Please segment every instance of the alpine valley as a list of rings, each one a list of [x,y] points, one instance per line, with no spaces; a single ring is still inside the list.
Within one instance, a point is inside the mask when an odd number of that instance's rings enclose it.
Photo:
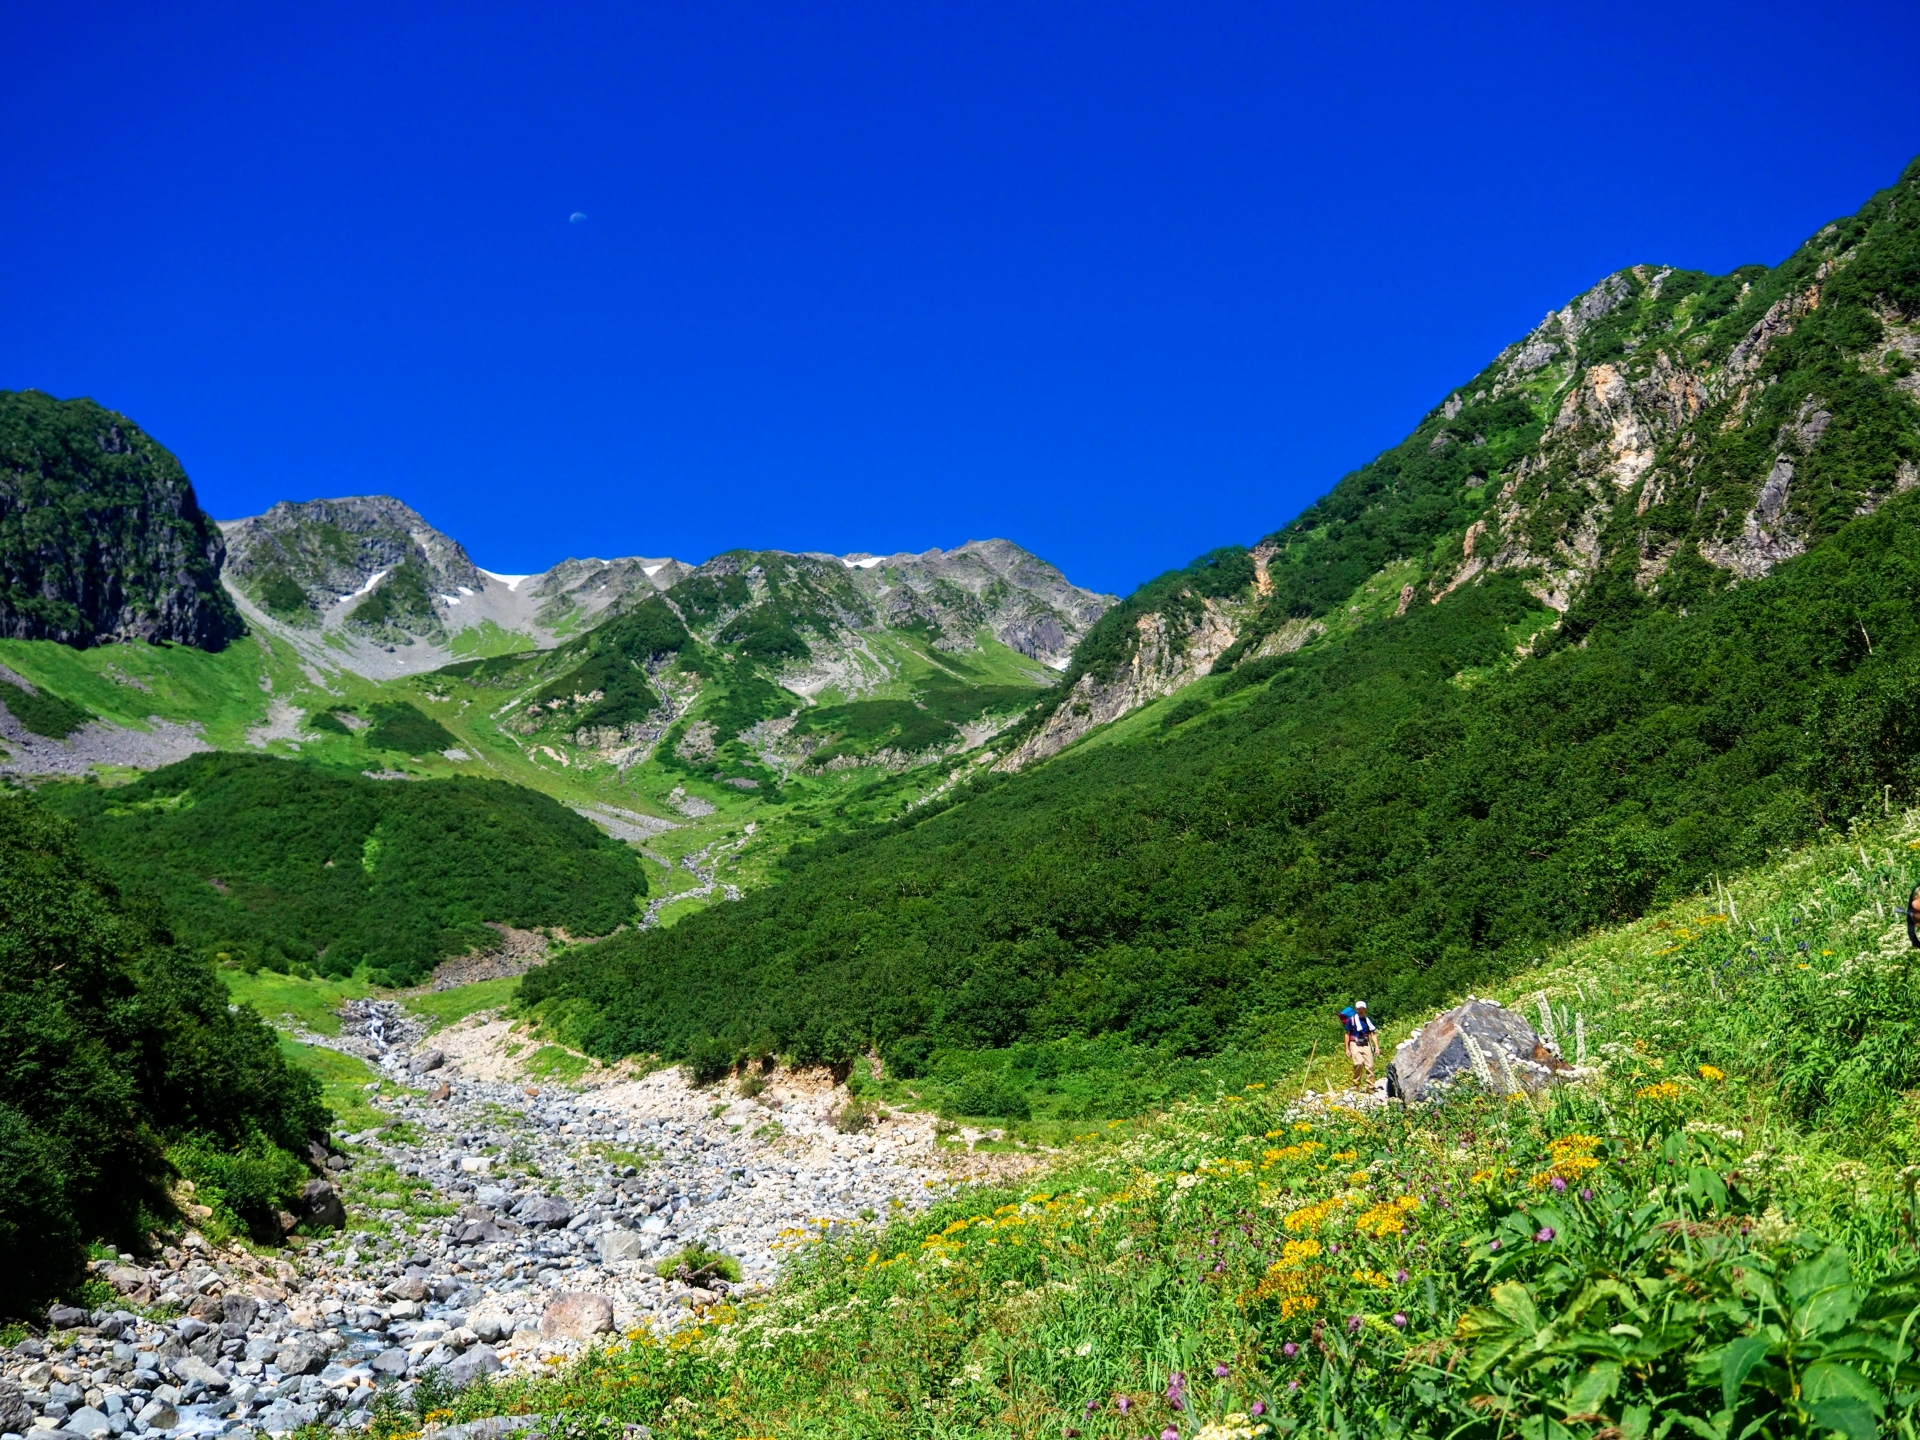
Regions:
[[[14,1309],[74,1291],[88,1241],[137,1245],[167,1207],[273,1240],[325,1102],[354,1140],[306,1153],[350,1190],[352,1248],[307,1214],[307,1301],[283,1292],[273,1344],[373,1347],[412,1409],[352,1369],[273,1372],[266,1427],[474,1422],[468,1440],[537,1414],[664,1435],[1571,1435],[1912,1433],[1920,1382],[1911,1344],[1920,1003],[1900,913],[1920,868],[1920,164],[1775,265],[1712,276],[1648,262],[1599,279],[1442,396],[1405,437],[1265,537],[1241,536],[1120,598],[1092,593],[1004,538],[891,556],[734,551],[707,559],[569,559],[538,575],[492,575],[399,498],[286,501],[251,519],[210,521],[174,458],[124,415],[30,391],[0,397],[0,767],[0,913],[46,955],[77,946],[98,962],[101,1022],[87,1114],[0,1111],[0,1222],[57,1215],[63,1251],[13,1283]],[[1488,1068],[1442,1106],[1393,1108],[1328,1065],[1331,1016],[1364,993],[1393,1041],[1472,991],[1539,1014],[1541,1052],[1574,1081],[1539,1095]],[[152,1057],[194,1026],[231,1059],[219,1074],[179,1073]],[[197,1308],[182,1263],[112,1279],[88,1282]],[[108,1053],[163,1079],[151,1104],[110,1084]],[[20,1181],[37,1154],[71,1157],[45,1196]],[[100,1153],[142,1181],[103,1205]],[[587,1353],[617,1322],[632,1346]]]

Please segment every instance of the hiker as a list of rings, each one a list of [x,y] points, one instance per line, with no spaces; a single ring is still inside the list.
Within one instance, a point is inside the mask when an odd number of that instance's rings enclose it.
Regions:
[[[1353,1068],[1352,1087],[1357,1090],[1362,1088],[1363,1075],[1366,1089],[1372,1089],[1378,1049],[1377,1027],[1368,1016],[1366,1002],[1362,999],[1339,1013],[1344,1032],[1347,1057]]]

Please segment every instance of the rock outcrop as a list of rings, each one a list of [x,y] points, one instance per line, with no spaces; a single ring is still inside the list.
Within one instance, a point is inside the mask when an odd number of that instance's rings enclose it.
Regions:
[[[1533,1093],[1559,1083],[1571,1070],[1555,1049],[1543,1041],[1524,1019],[1494,1002],[1469,998],[1467,1002],[1432,1019],[1397,1047],[1387,1077],[1388,1095],[1414,1103],[1438,1097],[1464,1076],[1471,1076],[1481,1087],[1494,1094]]]
[[[0,638],[53,640],[81,648],[112,641],[172,642],[215,652],[245,632],[245,624],[218,580],[225,552],[219,531],[201,511],[180,462],[127,419],[83,398],[61,402],[37,391],[0,392]]]

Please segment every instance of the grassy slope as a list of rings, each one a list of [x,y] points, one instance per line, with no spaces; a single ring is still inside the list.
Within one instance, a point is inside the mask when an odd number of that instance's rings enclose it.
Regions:
[[[1543,997],[1569,1050],[1584,1031],[1595,1078],[1530,1104],[1461,1098],[1422,1112],[1289,1114],[1304,1077],[1292,1065],[1130,1126],[1095,1127],[1017,1190],[959,1192],[925,1216],[828,1240],[796,1236],[793,1262],[768,1302],[716,1310],[670,1342],[622,1345],[549,1382],[471,1391],[456,1406],[461,1417],[529,1406],[647,1423],[662,1437],[969,1435],[1191,1436],[1258,1401],[1284,1432],[1351,1435],[1446,1435],[1643,1433],[1683,1412],[1725,1434],[1722,1354],[1756,1333],[1733,1433],[1762,1418],[1768,1433],[1910,1434],[1918,1390],[1910,1357],[1893,1375],[1894,1335],[1919,1296],[1891,1280],[1916,1254],[1904,1167],[1920,1156],[1911,1102],[1885,1064],[1920,1014],[1899,907],[1920,871],[1920,815],[1907,815],[1802,853],[1632,924],[1564,946],[1501,984],[1498,996],[1531,1016]],[[1813,1368],[1822,1355],[1852,1345],[1851,1377]],[[1173,1372],[1186,1375],[1186,1408],[1165,1399]],[[1397,1016],[1388,1029],[1395,1039],[1423,1016]],[[1765,1322],[1781,1326],[1770,1359]]]

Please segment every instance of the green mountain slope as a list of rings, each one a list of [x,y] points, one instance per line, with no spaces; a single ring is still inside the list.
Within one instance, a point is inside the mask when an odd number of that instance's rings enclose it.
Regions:
[[[178,461],[125,418],[86,400],[57,401],[39,391],[0,392],[0,636],[48,639],[79,646],[129,639],[169,641],[215,651],[243,632],[242,620],[217,582],[224,549],[218,532],[201,512]]]
[[[140,888],[163,902],[174,928],[197,952],[248,968],[307,968],[330,976],[365,971],[376,984],[414,984],[444,957],[498,943],[486,922],[596,936],[632,922],[648,887],[638,856],[550,798],[519,786],[456,777],[414,784],[378,782],[316,765],[257,756],[207,755],[180,762],[124,786],[64,785],[43,790],[45,802],[78,822],[79,840],[124,886]]]
[[[1899,360],[1915,317],[1920,211],[1888,194],[1774,270],[1714,281],[1653,272],[1611,281],[1547,323],[1392,453],[1254,552],[1219,552],[1102,619],[1083,644],[1077,675],[1026,732],[1029,762],[1077,718],[1086,736],[1104,699],[1132,687],[1123,722],[1027,772],[973,786],[946,812],[817,846],[788,860],[777,886],[663,934],[628,935],[550,965],[523,993],[600,1053],[776,1049],[831,1060],[875,1044],[911,1067],[995,1064],[1045,1091],[1032,1047],[1116,1036],[1149,1077],[1172,1056],[1304,1043],[1329,1005],[1366,991],[1390,1014],[1517,963],[1535,946],[1659,902],[1914,788],[1908,720],[1920,661],[1920,500],[1900,494],[1920,442],[1920,414]],[[1669,350],[1702,356],[1680,381],[1672,439],[1660,440],[1631,388],[1667,373]],[[1197,649],[1221,663],[1172,702],[1137,683],[1143,671],[1176,676]],[[1722,462],[1741,437],[1768,463],[1739,490]],[[1829,417],[1811,438],[1781,420],[1801,415],[1810,386]],[[1782,465],[1820,484],[1790,482],[1765,495]],[[1676,504],[1693,530],[1655,531]],[[1811,284],[1827,298],[1785,322]],[[1594,396],[1614,407],[1611,429],[1593,419]]]

